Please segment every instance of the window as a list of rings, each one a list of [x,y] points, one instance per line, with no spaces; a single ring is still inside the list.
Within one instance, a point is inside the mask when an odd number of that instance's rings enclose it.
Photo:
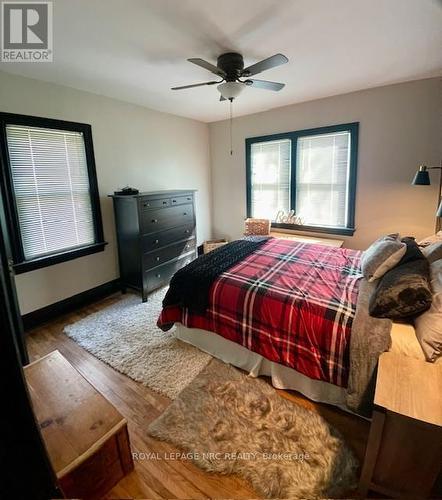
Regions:
[[[290,140],[285,139],[277,141],[258,142],[251,145],[251,167],[252,185],[253,187],[251,201],[251,206],[254,217],[261,218],[273,219],[278,210],[282,209],[288,211],[290,207],[290,183],[291,153]]]
[[[347,124],[246,139],[247,209],[248,217],[267,218],[272,220],[272,226],[349,235],[354,234],[354,216],[358,129],[358,123]],[[287,224],[277,220],[277,213],[283,211],[286,215],[291,211],[302,220],[302,224]]]
[[[0,135],[3,189],[9,202],[7,206],[15,269],[17,273],[23,272],[103,250],[104,244],[90,125],[16,115],[0,113],[1,130]]]

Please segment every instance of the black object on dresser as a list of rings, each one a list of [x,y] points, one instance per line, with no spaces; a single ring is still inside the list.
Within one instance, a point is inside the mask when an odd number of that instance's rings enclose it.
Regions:
[[[155,289],[168,283],[175,272],[189,263],[197,256],[196,248],[196,233],[194,191],[190,190],[176,190],[170,191],[145,192],[134,195],[110,195],[113,199],[117,236],[121,285],[123,293],[129,287],[141,291],[143,302],[147,301],[147,295]]]

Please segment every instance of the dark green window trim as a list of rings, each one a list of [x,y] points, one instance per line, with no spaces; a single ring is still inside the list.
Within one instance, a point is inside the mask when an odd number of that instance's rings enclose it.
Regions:
[[[292,161],[291,170],[291,206],[293,210],[296,205],[296,169],[297,147],[297,139],[304,136],[350,131],[350,162],[349,185],[348,216],[347,227],[314,226],[272,223],[272,227],[321,233],[352,236],[355,231],[355,207],[357,168],[359,122],[349,123],[276,134],[249,138],[246,139],[246,177],[247,217],[251,217],[251,147],[254,143],[286,139],[291,139],[291,157]]]
[[[92,136],[91,125],[74,122],[23,115],[13,114],[0,112],[0,190],[5,203],[5,208],[7,212],[8,228],[13,259],[13,266],[15,273],[19,274],[103,251],[107,243],[104,239],[102,220]],[[94,223],[94,243],[64,250],[61,252],[26,260],[24,254],[17,210],[16,205],[6,137],[6,124],[22,125],[82,132],[84,139],[91,199],[91,205]]]
[[[41,268],[64,262],[71,260],[103,251],[108,242],[100,242],[75,248],[58,253],[42,257],[24,261],[13,265],[15,274],[20,274]]]

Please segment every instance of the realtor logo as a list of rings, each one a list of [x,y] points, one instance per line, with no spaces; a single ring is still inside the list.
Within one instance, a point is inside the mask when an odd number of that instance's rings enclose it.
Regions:
[[[51,62],[53,54],[52,45],[52,2],[2,2],[2,22],[1,45],[1,58],[2,62]]]

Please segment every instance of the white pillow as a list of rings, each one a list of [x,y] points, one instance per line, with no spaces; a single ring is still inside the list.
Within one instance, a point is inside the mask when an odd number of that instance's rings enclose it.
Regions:
[[[425,312],[415,319],[415,324],[416,336],[428,361],[433,362],[442,354],[442,258],[430,264],[431,276],[431,286],[433,294],[432,300],[432,304],[429,310]]]

